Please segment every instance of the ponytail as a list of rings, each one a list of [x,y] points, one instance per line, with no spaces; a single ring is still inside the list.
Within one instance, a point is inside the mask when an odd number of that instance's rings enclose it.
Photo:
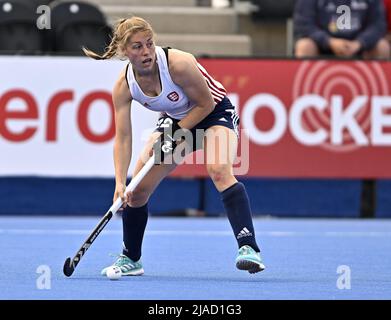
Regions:
[[[86,56],[87,56],[96,60],[102,60],[109,59],[115,56],[117,52],[118,44],[116,37],[114,36],[111,41],[109,45],[106,49],[106,50],[102,55],[98,54],[95,52],[84,47],[82,49]]]
[[[96,60],[104,60],[109,59],[113,57],[117,54],[118,44],[118,30],[121,24],[122,24],[128,19],[122,19],[117,22],[117,23],[115,27],[115,30],[113,38],[111,40],[110,44],[106,47],[106,51],[101,55],[95,52],[84,47],[82,47],[82,49],[86,56],[87,56]]]

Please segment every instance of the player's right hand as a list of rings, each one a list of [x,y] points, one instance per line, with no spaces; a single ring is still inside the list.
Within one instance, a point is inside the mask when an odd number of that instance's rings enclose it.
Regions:
[[[116,185],[116,186],[113,198],[113,203],[120,197],[123,203],[123,204],[120,209],[121,210],[126,207],[127,203],[127,199],[125,193],[126,186],[121,184]]]

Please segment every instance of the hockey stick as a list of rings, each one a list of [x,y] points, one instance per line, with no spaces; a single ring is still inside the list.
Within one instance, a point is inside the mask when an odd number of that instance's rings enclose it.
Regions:
[[[95,240],[100,233],[111,219],[114,214],[119,210],[123,203],[121,199],[122,198],[118,198],[103,217],[92,232],[84,242],[81,247],[73,258],[68,257],[64,263],[63,272],[67,277],[70,277],[83,256]],[[140,182],[154,165],[154,156],[152,156],[146,163],[136,176],[134,177],[126,188],[125,193],[134,190]]]

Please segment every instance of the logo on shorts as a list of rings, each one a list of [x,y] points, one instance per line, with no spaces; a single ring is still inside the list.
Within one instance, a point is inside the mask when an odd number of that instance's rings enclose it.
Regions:
[[[178,101],[179,97],[178,93],[174,91],[170,93],[167,96],[168,99],[174,102]]]

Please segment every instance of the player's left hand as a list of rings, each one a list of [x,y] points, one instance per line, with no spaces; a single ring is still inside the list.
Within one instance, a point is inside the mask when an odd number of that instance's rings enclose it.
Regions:
[[[177,147],[178,142],[175,138],[175,133],[177,130],[181,130],[181,128],[176,120],[166,117],[161,123],[165,125],[162,128],[164,129],[162,133],[156,140],[153,146],[155,157],[155,164],[160,164],[162,163],[171,156],[171,160],[176,147]]]

